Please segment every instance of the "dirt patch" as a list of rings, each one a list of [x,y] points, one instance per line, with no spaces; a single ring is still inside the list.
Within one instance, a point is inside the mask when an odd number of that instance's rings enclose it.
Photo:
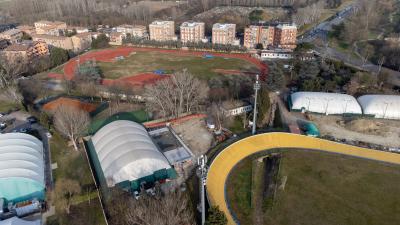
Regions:
[[[243,73],[241,71],[237,70],[233,70],[219,69],[215,69],[214,72],[226,75],[242,75]]]
[[[44,105],[43,104],[43,109],[46,111],[53,111],[57,110],[58,107],[62,105],[66,105],[72,107],[83,110],[87,112],[93,112],[97,107],[97,105],[95,104],[83,102],[77,99],[65,98],[66,97],[61,97],[59,98]]]
[[[357,120],[353,120],[346,122],[340,119],[338,122],[341,126],[346,128],[346,129],[360,133],[376,135],[385,135],[389,130],[388,126],[386,126],[383,122],[371,120],[363,119],[355,119]]]
[[[400,146],[400,121],[394,120],[384,120],[371,118],[371,119],[366,118],[360,119],[348,120],[346,123],[341,117],[337,116],[327,116],[315,115],[312,117],[312,121],[315,122],[320,130],[322,136],[326,135],[330,135],[340,139],[343,139],[375,144],[391,147]]]
[[[201,155],[207,152],[211,146],[213,139],[213,137],[206,127],[204,119],[195,118],[178,124],[172,125],[172,127],[175,131],[189,147],[195,156],[196,158]]]

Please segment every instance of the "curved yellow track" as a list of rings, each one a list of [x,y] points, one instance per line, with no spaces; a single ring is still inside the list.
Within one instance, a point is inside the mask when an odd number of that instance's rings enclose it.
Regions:
[[[279,148],[290,148],[313,149],[328,152],[342,154],[369,159],[387,162],[389,163],[400,164],[400,154],[379,151],[357,147],[306,136],[287,133],[267,133],[245,138],[225,148],[213,161],[209,169],[207,177],[207,196],[210,204],[219,206],[220,210],[224,212],[227,217],[229,225],[234,225],[235,223],[233,218],[228,209],[225,197],[225,184],[230,172],[237,163],[248,156],[258,152]]]

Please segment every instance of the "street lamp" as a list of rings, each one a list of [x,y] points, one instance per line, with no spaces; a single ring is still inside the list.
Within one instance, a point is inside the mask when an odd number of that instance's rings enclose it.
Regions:
[[[256,78],[256,79],[253,89],[254,87],[255,93],[254,107],[253,112],[253,121],[252,134],[254,135],[256,132],[256,128],[257,112],[257,100],[258,90],[262,89],[261,88],[261,86],[259,82],[259,76],[257,73]]]
[[[200,204],[201,218],[201,225],[204,225],[205,223],[205,189],[207,173],[207,156],[203,155],[202,155],[198,158],[197,162],[199,167],[198,170],[198,174],[200,181],[200,198],[201,200]]]

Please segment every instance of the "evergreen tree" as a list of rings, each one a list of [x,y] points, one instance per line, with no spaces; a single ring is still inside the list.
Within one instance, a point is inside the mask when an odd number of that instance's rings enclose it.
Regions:
[[[208,217],[205,224],[208,225],[226,225],[227,223],[227,219],[225,215],[222,211],[220,211],[218,206],[212,206],[208,211]]]

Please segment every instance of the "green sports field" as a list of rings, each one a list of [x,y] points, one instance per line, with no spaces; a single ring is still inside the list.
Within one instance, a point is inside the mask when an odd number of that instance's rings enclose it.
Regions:
[[[167,73],[172,73],[179,70],[186,69],[199,78],[207,79],[218,74],[219,72],[214,70],[235,70],[243,72],[249,72],[254,73],[258,72],[258,68],[254,65],[244,60],[218,57],[207,59],[202,57],[192,56],[183,56],[172,54],[156,52],[136,52],[122,60],[114,62],[97,62],[103,72],[105,78],[115,79],[121,77],[133,75],[141,73],[152,72],[156,70],[163,70]]]
[[[351,157],[312,151],[289,151],[283,150],[280,166],[276,178],[276,187],[275,197],[268,199],[264,196],[257,196],[257,180],[265,178],[264,174],[254,173],[255,168],[254,159],[250,158],[244,160],[235,167],[228,180],[227,187],[227,193],[230,206],[241,224],[254,224],[255,211],[261,211],[254,209],[254,199],[263,199],[260,223],[267,225],[290,225],[294,224],[317,225],[336,225],[340,224],[347,225],[369,224],[373,225],[384,224],[399,224],[400,218],[400,166],[389,165],[383,163]]]

